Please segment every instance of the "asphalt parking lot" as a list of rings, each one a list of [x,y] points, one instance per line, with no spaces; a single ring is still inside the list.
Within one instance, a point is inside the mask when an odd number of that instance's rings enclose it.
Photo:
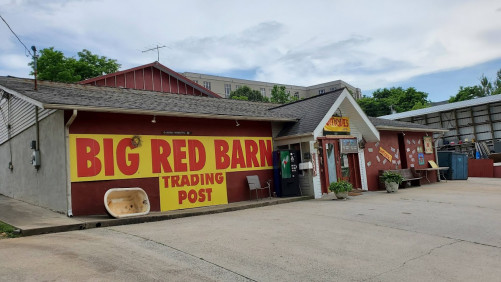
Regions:
[[[157,222],[0,240],[0,280],[92,280],[247,281],[499,281],[501,273],[501,179],[471,178],[467,181],[453,181],[400,190],[396,193],[370,192],[340,202],[329,198],[303,201],[231,212],[176,219]]]

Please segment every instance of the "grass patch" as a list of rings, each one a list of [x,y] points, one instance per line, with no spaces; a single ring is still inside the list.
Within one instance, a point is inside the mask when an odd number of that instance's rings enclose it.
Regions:
[[[14,227],[0,221],[0,239],[5,238],[12,238],[19,237],[20,235],[14,232]]]

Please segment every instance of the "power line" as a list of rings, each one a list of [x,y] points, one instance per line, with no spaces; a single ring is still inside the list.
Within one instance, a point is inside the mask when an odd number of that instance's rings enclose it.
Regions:
[[[20,39],[3,17],[0,14],[0,17],[7,26],[9,29],[14,35],[18,40],[24,47],[27,52],[33,57],[33,54],[31,52],[26,46]]]

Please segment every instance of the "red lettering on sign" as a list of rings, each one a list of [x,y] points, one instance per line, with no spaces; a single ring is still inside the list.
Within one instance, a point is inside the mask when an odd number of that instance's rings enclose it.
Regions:
[[[215,155],[216,169],[226,169],[229,167],[230,163],[230,158],[228,155],[229,147],[228,143],[224,140],[214,140]]]
[[[190,191],[180,190],[178,192],[178,203],[181,205],[187,199],[190,203],[195,204],[196,202],[200,202],[211,201],[212,188],[206,188],[204,189],[199,189],[198,192],[194,189],[188,190]]]
[[[190,171],[198,171],[202,169],[205,165],[206,161],[206,152],[202,142],[198,140],[188,140],[189,155],[189,159]]]
[[[169,180],[170,176],[165,176],[161,178],[164,180],[164,186],[165,188],[169,188]]]
[[[187,200],[187,192],[183,190],[179,190],[178,193],[178,203],[181,204],[182,204],[182,203],[186,198]]]
[[[179,184],[179,176],[175,175],[177,176],[172,176],[171,179],[171,187],[177,187],[181,186]]]
[[[100,152],[100,148],[99,144],[96,140],[88,138],[77,138],[76,141],[77,173],[78,177],[88,177],[95,176],[100,173],[102,166],[100,160],[95,156]]]
[[[192,186],[194,186],[198,184],[200,180],[200,178],[198,174],[192,174],[194,175],[190,175],[191,185]]]
[[[246,166],[249,167],[259,167],[259,163],[257,157],[258,150],[258,146],[256,142],[252,140],[245,140],[246,160]]]
[[[181,177],[181,181],[180,185],[183,186],[190,186],[189,176],[188,175],[184,175]]]
[[[192,189],[188,193],[188,198],[189,202],[193,204],[194,203],[197,201],[197,191]]]
[[[136,173],[138,169],[139,165],[139,153],[133,153],[127,154],[127,148],[131,149],[135,148],[131,145],[130,138],[125,138],[120,140],[117,146],[116,151],[116,157],[117,165],[119,169],[123,174],[128,175],[132,175]]]
[[[221,184],[222,184],[224,180],[224,176],[223,173],[216,173],[215,175],[216,179],[216,183]]]
[[[271,140],[259,140],[260,159],[261,163],[261,167],[270,166],[272,166],[272,147]]]
[[[107,176],[113,176],[114,174],[114,160],[113,139],[108,138],[104,138],[106,139],[103,139],[103,146],[105,174]]]
[[[246,168],[244,156],[242,148],[240,142],[240,140],[233,140],[232,158],[231,161],[231,168],[237,168],[237,165],[241,167],[239,168]]]
[[[171,153],[171,148],[168,142],[164,140],[160,139],[151,139],[152,163],[152,172],[155,173],[168,172],[172,172],[172,169],[169,163],[168,158]]]
[[[173,146],[174,166],[174,170],[177,172],[186,172],[187,170],[187,164],[182,161],[186,159],[186,151],[182,150],[186,147],[186,140],[173,140],[172,142]]]

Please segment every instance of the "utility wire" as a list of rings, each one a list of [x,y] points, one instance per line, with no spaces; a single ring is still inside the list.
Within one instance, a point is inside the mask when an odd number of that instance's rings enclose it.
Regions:
[[[33,54],[31,52],[26,46],[20,39],[17,35],[12,29],[5,19],[0,15],[0,17],[10,30],[18,40],[24,47],[26,51],[31,55],[29,56],[33,56]]]

